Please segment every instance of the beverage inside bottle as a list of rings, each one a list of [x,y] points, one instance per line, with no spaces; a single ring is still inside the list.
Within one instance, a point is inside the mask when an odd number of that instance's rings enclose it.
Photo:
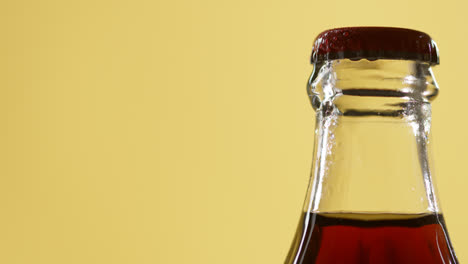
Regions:
[[[312,58],[314,70],[309,80],[308,91],[313,106],[316,111],[316,124],[313,168],[303,211],[296,234],[285,264],[323,264],[340,263],[353,264],[458,263],[446,227],[436,194],[433,178],[430,129],[431,123],[431,102],[437,95],[439,89],[430,67],[439,64],[438,51],[434,41],[426,34],[418,31],[398,28],[357,27],[327,30],[319,35],[314,44]]]

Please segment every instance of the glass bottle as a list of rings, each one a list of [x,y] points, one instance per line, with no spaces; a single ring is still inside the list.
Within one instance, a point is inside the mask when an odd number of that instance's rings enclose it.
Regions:
[[[350,264],[425,263],[458,263],[449,238],[433,182],[430,129],[431,123],[431,101],[437,96],[438,88],[431,67],[439,63],[438,51],[434,42],[427,34],[413,30],[397,28],[357,27],[327,30],[319,35],[314,44],[312,59],[314,69],[308,84],[308,91],[316,116],[315,143],[311,178],[297,232],[285,264],[342,263]]]

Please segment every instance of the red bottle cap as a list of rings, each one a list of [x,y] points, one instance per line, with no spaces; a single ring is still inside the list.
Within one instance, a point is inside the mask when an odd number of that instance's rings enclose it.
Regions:
[[[414,30],[401,28],[381,27],[348,27],[327,30],[319,34],[316,39],[313,48],[311,60],[312,63],[325,61],[329,60],[344,59],[358,60],[363,59],[371,60],[384,59],[407,60],[413,60],[435,64],[439,64],[439,56],[436,44],[428,34]]]

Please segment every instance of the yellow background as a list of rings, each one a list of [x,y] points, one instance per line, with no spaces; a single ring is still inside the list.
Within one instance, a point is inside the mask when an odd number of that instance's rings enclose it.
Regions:
[[[301,211],[309,175],[313,142],[314,114],[305,92],[305,82],[312,68],[308,62],[313,39],[321,31],[331,27],[364,25],[409,27],[427,32],[438,42],[442,64],[434,69],[442,91],[434,105],[433,126],[439,192],[452,240],[462,263],[468,260],[468,236],[466,203],[468,180],[465,175],[467,141],[466,106],[468,90],[465,86],[468,38],[466,11],[468,6],[464,1],[314,1],[220,0],[128,1],[66,1],[2,0],[0,8],[0,263],[62,264],[123,263],[141,264],[148,263],[283,263]]]

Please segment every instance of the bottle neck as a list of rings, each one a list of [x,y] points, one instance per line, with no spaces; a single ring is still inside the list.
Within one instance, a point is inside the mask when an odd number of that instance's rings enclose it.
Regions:
[[[317,112],[313,170],[305,206],[306,211],[317,212],[357,212],[380,213],[417,213],[440,212],[432,180],[432,168],[430,154],[431,100],[436,96],[438,88],[428,64],[411,61],[392,61],[388,60],[366,61],[335,60],[321,65],[315,65],[309,84],[309,93],[313,107]]]

